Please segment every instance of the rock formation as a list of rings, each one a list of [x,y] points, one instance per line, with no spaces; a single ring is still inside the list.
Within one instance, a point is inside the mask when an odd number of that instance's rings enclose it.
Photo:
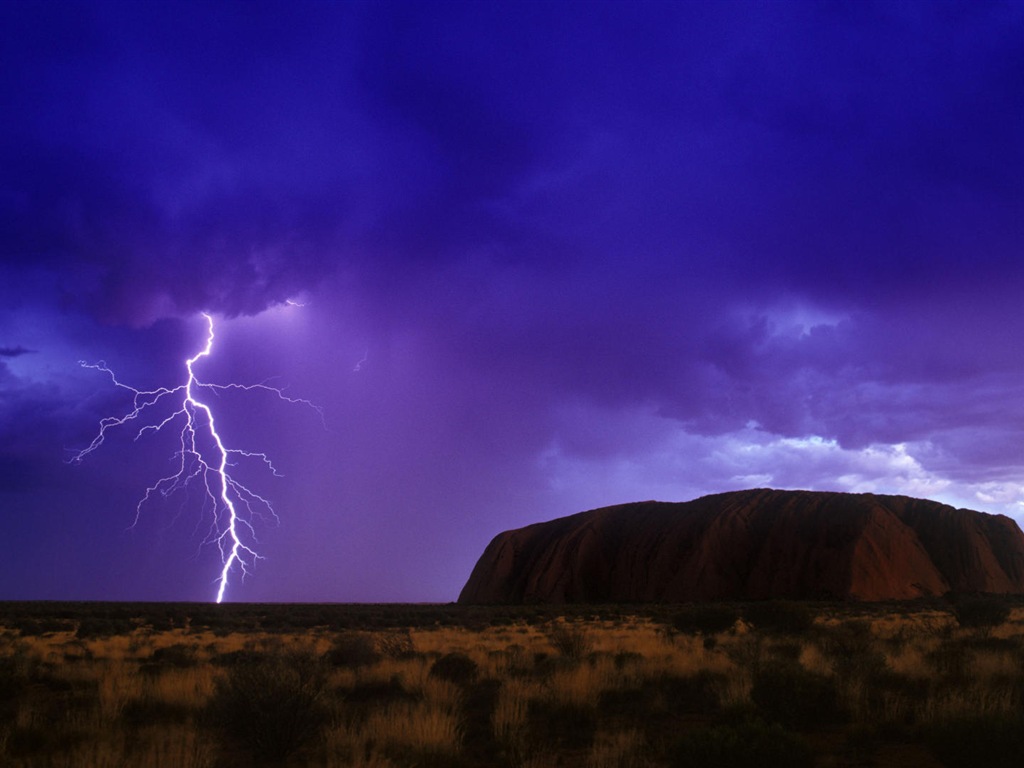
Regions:
[[[1024,593],[1024,534],[1012,519],[918,499],[896,496],[757,489],[706,496],[686,503],[640,502],[592,510],[498,534],[483,552],[459,598],[459,603],[673,602],[785,598],[812,599],[893,600],[956,593]]]

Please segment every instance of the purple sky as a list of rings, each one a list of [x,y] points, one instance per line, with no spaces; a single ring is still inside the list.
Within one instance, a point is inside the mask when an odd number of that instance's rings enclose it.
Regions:
[[[1024,519],[1024,4],[1017,2],[369,3],[15,2],[0,9],[0,598],[210,600],[220,567],[217,548],[202,544],[210,519],[185,495],[151,502],[130,531],[144,488],[171,471],[177,434],[116,430],[80,464],[67,461],[94,438],[101,418],[125,413],[126,399],[103,374],[77,364],[105,360],[125,383],[144,389],[183,384],[184,362],[205,343],[204,310],[218,322],[215,352],[195,367],[204,382],[267,382],[322,405],[324,415],[257,393],[226,392],[211,400],[230,446],[269,453],[282,478],[239,468],[251,488],[273,501],[281,522],[255,521],[260,559],[244,582],[233,579],[226,599],[245,601],[453,601],[485,544],[499,531],[607,504],[646,499],[687,500],[706,493],[760,486],[908,494]]]

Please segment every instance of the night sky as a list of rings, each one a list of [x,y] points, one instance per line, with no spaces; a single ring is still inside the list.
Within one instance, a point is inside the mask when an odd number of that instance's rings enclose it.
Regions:
[[[243,482],[272,501],[279,517],[254,520],[260,559],[242,583],[235,571],[226,599],[241,601],[452,601],[496,532],[600,506],[644,499],[683,501],[708,493],[762,486],[912,495],[1024,518],[1024,2],[285,2],[11,2],[0,13],[0,599],[210,600],[221,565],[199,494],[157,495],[134,518],[145,488],[173,471],[180,440],[173,424],[136,438],[139,422],[108,431],[104,444],[75,464],[104,417],[124,415],[131,401],[101,372],[78,364],[105,361],[123,382],[144,390],[184,384],[185,360],[203,349],[208,311],[218,334],[212,354],[194,366],[202,382],[265,383],[322,406],[323,414],[262,391],[221,390],[208,399],[229,446],[268,453],[281,477],[239,462]]]

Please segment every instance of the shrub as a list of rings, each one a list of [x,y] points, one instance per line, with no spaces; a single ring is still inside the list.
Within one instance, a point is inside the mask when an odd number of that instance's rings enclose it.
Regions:
[[[572,703],[541,699],[533,699],[528,704],[529,733],[531,739],[536,743],[560,750],[578,750],[587,748],[592,744],[597,728],[596,708]]]
[[[197,664],[196,647],[179,643],[155,649],[150,658],[151,662],[162,667],[188,668]]]
[[[104,637],[112,633],[106,620],[87,617],[81,620],[77,626],[75,636],[80,639],[86,639]]]
[[[84,741],[86,737],[82,731],[71,729],[63,725],[56,727],[49,723],[33,723],[23,726],[15,726],[7,732],[5,749],[9,757],[20,757],[27,758],[70,749]],[[27,761],[21,764],[34,764]]]
[[[954,616],[961,627],[970,629],[989,630],[1006,622],[1010,613],[1010,606],[1006,601],[991,597],[956,597],[952,599]]]
[[[420,699],[418,695],[405,689],[399,677],[395,675],[387,680],[368,680],[360,682],[350,688],[339,691],[345,703],[347,713],[357,719],[363,719],[372,712],[376,710],[387,710],[393,705],[414,703]]]
[[[568,658],[578,660],[585,658],[593,648],[593,643],[589,635],[583,630],[569,625],[559,624],[548,630],[547,635],[549,641],[559,653]]]
[[[798,635],[806,633],[812,626],[814,619],[814,615],[810,607],[802,603],[786,601],[769,601],[747,605],[744,613],[744,619],[756,629],[764,632],[791,635]]]
[[[604,690],[599,694],[597,707],[600,714],[605,716],[623,718],[633,718],[639,711],[652,716],[658,709],[665,710],[665,702],[654,683],[637,688],[624,687]]]
[[[782,663],[797,664],[805,646],[800,642],[790,641],[777,641],[765,645],[763,650],[768,657]]]
[[[498,746],[492,728],[492,721],[496,708],[502,683],[495,679],[483,679],[465,688],[461,705],[461,729],[463,746],[470,754],[487,755]]]
[[[636,730],[614,731],[601,730],[596,734],[587,763],[588,768],[645,768],[650,765],[647,753],[648,749],[643,734]]]
[[[15,630],[20,631],[20,635],[24,638],[38,636],[43,634],[41,624],[38,620],[31,618],[20,618],[15,620],[8,619],[3,622],[3,625]]]
[[[362,667],[371,666],[379,661],[381,657],[377,652],[372,638],[362,634],[345,634],[338,637],[330,651],[326,655],[327,660],[334,666],[350,669],[357,669]]]
[[[120,720],[126,727],[137,729],[153,725],[157,723],[185,723],[194,713],[193,707],[186,703],[166,701],[152,695],[147,695],[140,698],[131,699],[126,702],[120,712]]]
[[[859,715],[862,719],[866,719],[877,725],[904,727],[913,725],[926,705],[933,685],[932,681],[927,678],[909,676],[885,669],[881,669],[863,677],[862,696]]]
[[[686,676],[666,675],[657,681],[657,687],[662,694],[668,710],[677,713],[695,713],[704,714],[717,711],[722,707],[718,689],[725,680],[725,675],[707,670],[702,670],[694,674]]]
[[[86,616],[81,619],[76,629],[75,636],[80,639],[104,638],[116,635],[129,635],[137,628],[129,618],[98,615],[96,616]]]
[[[970,650],[966,642],[961,639],[946,638],[935,648],[927,654],[927,658],[940,677],[948,680],[959,681],[964,679],[966,675],[970,658]]]
[[[845,621],[824,633],[820,643],[823,651],[830,656],[859,655],[870,652],[874,645],[874,639],[870,626],[866,621],[854,619]]]
[[[174,616],[165,612],[163,613],[154,613],[147,617],[144,623],[148,625],[153,631],[160,632],[169,631],[175,628],[175,620]]]
[[[865,621],[851,620],[843,623],[824,634],[820,643],[822,650],[832,663],[835,673],[843,679],[870,677],[886,670],[885,656],[875,649],[875,641],[869,625]]]
[[[786,726],[801,729],[811,729],[839,721],[841,716],[836,685],[832,679],[809,671],[792,664],[768,664],[754,674],[750,695],[751,699],[767,719],[778,722]]]
[[[464,653],[453,652],[444,655],[433,663],[429,672],[429,676],[448,681],[460,685],[464,685],[474,682],[478,672],[478,664]]]
[[[972,768],[979,765],[988,768],[1011,768],[1019,765],[1024,749],[1024,716],[1016,714],[1000,716],[991,715],[966,717],[944,722],[931,729],[927,735],[928,746],[939,761],[949,768]]]
[[[9,657],[0,657],[0,727],[14,722],[20,700],[29,687],[29,681],[20,660]]]
[[[805,742],[777,724],[767,725],[759,721],[753,721],[734,726],[727,725],[698,730],[688,733],[678,740],[668,752],[669,765],[675,768],[748,768],[755,766],[759,768],[804,768],[813,765],[811,750]]]
[[[725,647],[725,653],[732,662],[740,668],[753,671],[759,668],[765,656],[765,644],[763,635],[755,632],[743,635]]]
[[[729,630],[734,626],[738,618],[738,612],[733,606],[721,604],[706,604],[691,606],[672,617],[671,627],[676,631],[685,634],[695,634],[712,635]]]
[[[208,708],[209,721],[240,747],[252,751],[254,758],[268,762],[280,762],[300,749],[317,734],[326,721],[328,713],[325,701],[327,678],[326,669],[315,656],[307,653],[287,653],[248,661],[231,667],[226,676],[218,680]]]
[[[249,649],[241,649],[217,654],[210,660],[214,665],[224,667],[242,667],[262,663],[266,658],[265,654]]]
[[[378,639],[380,651],[383,655],[392,658],[405,658],[414,654],[414,649],[412,639],[408,630],[386,633],[379,636]]]
[[[631,651],[621,651],[614,654],[613,659],[613,663],[616,670],[622,670],[632,665],[636,665],[640,663],[645,659],[642,653]]]

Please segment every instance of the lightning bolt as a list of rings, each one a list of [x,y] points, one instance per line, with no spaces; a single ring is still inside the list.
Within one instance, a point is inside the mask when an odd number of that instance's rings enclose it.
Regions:
[[[213,411],[208,403],[200,398],[202,392],[215,394],[232,391],[264,391],[290,404],[309,406],[323,418],[322,409],[308,400],[288,397],[281,389],[264,384],[214,384],[201,381],[193,368],[202,359],[210,356],[215,338],[213,317],[202,312],[207,324],[207,338],[203,349],[185,361],[186,382],[173,388],[163,387],[151,390],[141,390],[121,382],[104,361],[94,364],[80,361],[81,366],[108,374],[115,386],[131,393],[133,406],[123,415],[102,418],[98,432],[91,443],[72,457],[69,462],[77,464],[104,444],[108,431],[133,423],[142,423],[135,436],[136,441],[149,431],[158,432],[169,425],[180,423],[180,447],[175,453],[176,471],[150,485],[138,503],[132,528],[138,521],[144,506],[156,494],[167,497],[197,484],[203,497],[203,508],[212,510],[212,520],[204,543],[216,543],[220,552],[222,565],[217,582],[216,603],[222,603],[233,570],[237,567],[245,577],[260,556],[253,547],[256,539],[252,519],[264,513],[278,519],[270,502],[231,476],[232,459],[253,459],[262,463],[274,476],[280,476],[267,454],[227,447],[217,428]],[[174,403],[173,413],[161,419],[155,418],[145,423],[150,414],[167,402]]]
[[[361,371],[363,366],[368,360],[368,351],[367,349],[361,359],[357,361],[353,369],[353,372],[357,373]]]

